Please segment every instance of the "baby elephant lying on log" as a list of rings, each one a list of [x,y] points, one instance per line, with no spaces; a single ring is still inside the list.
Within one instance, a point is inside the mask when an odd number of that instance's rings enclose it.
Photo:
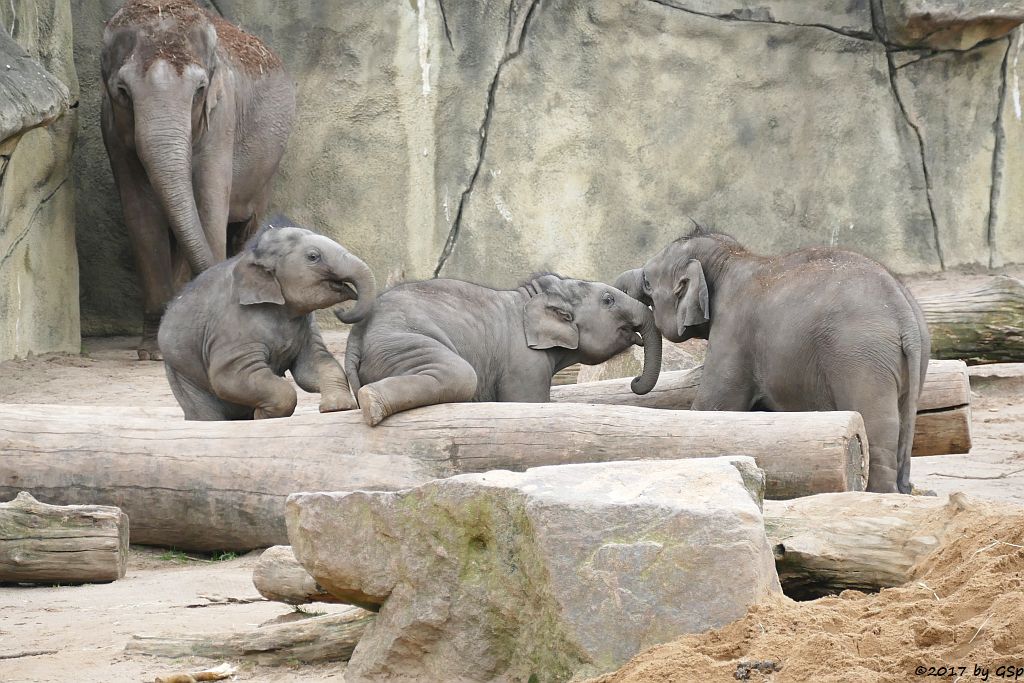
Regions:
[[[292,225],[287,219],[277,218],[261,230],[242,253],[203,272],[171,303],[160,325],[158,340],[170,385],[188,420],[223,420],[283,417],[293,414],[297,398],[294,388],[282,377],[288,369],[302,390],[321,393],[320,412],[347,410],[356,408],[344,371],[324,345],[312,312],[354,299],[358,302],[347,312],[335,310],[340,320],[351,323],[364,319],[376,296],[375,280],[367,265],[329,238]]]
[[[420,406],[449,402],[483,401],[548,402],[552,377],[556,372],[574,363],[599,364],[635,344],[644,345],[645,357],[643,373],[633,381],[632,390],[640,395],[653,389],[660,371],[662,341],[649,308],[609,285],[544,274],[516,290],[498,291],[458,280],[442,279],[400,284],[380,295],[368,317],[352,329],[347,346],[345,367],[367,424],[374,426],[390,415]]]
[[[922,312],[907,288],[881,265],[859,254],[832,249],[811,248],[772,258],[753,255],[731,237],[699,228],[670,244],[639,269],[620,274],[615,285],[653,307],[658,328],[670,342],[680,342],[695,337],[709,340],[702,380],[691,409],[795,411],[846,410],[860,412],[866,426],[870,456],[868,491],[910,493],[910,459],[918,399],[928,366],[930,339]]]

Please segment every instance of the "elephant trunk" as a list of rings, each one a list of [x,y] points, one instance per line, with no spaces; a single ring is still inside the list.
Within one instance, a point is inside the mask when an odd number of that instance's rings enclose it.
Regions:
[[[197,210],[192,183],[192,133],[190,104],[172,103],[158,98],[140,99],[135,108],[135,134],[137,151],[153,188],[162,205],[178,243],[183,250],[194,274],[201,272],[217,262],[206,236]]]
[[[662,336],[655,323],[652,311],[640,302],[636,302],[636,309],[634,313],[634,321],[639,329],[644,345],[644,366],[641,374],[633,379],[631,383],[631,390],[639,396],[650,392],[656,384],[660,374],[662,355]]]
[[[351,273],[345,277],[346,282],[351,282],[357,293],[356,304],[350,309],[346,311],[339,308],[334,309],[335,316],[342,322],[349,324],[353,324],[363,320],[370,311],[376,297],[376,284],[374,276],[370,269],[364,262],[349,253],[348,258],[351,262],[350,267],[343,272]]]

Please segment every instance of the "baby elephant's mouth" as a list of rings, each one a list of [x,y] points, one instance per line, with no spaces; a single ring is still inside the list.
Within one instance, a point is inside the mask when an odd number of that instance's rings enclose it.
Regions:
[[[328,281],[328,286],[333,290],[345,296],[344,300],[353,300],[358,299],[358,293],[352,284],[346,281],[338,280]]]

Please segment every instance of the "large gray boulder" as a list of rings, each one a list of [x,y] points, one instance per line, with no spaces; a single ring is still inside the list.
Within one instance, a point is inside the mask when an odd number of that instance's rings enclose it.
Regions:
[[[75,249],[74,198],[71,165],[76,116],[72,105],[77,102],[78,86],[71,55],[72,39],[71,14],[68,0],[14,0],[0,4],[0,361],[29,354],[58,351],[77,352],[80,347],[77,253]]]
[[[781,592],[758,503],[763,493],[763,475],[750,458],[717,458],[697,461],[628,462],[542,467],[519,473],[503,471],[458,476],[398,492],[308,493],[291,495],[287,505],[288,534],[297,558],[323,589],[355,604],[381,608],[377,619],[360,640],[346,672],[346,680],[437,680],[492,681],[561,680],[615,669],[640,650],[684,634],[704,631],[737,619],[751,605]]]

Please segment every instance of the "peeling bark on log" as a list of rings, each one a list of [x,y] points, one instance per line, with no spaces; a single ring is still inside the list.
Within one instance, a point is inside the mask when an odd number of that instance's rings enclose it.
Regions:
[[[788,596],[799,598],[813,598],[836,593],[846,589],[872,591],[903,584],[910,580],[915,564],[937,547],[954,516],[967,505],[961,493],[944,498],[886,494],[841,493],[817,495],[788,501],[764,501],[764,515],[766,531],[774,550],[779,577]]]
[[[322,589],[312,576],[306,571],[294,556],[291,546],[278,545],[267,549],[258,559],[253,575],[253,583],[258,592],[266,599],[293,605],[307,604],[314,602],[337,603],[343,602]]]
[[[54,506],[40,503],[27,492],[21,491],[13,501],[0,504],[0,583],[94,583],[109,582],[123,577],[126,572],[129,538],[128,516],[116,507],[93,505]]]
[[[311,617],[301,621],[263,627],[250,632],[202,634],[183,636],[135,636],[125,647],[126,652],[167,658],[202,657],[213,659],[242,659],[269,666],[283,665],[296,662],[311,663],[347,661],[366,628],[377,617],[374,613],[354,608],[343,613]]]
[[[727,413],[647,410],[632,407],[553,404],[474,403],[431,406],[395,415],[376,428],[366,427],[359,413],[303,414],[284,419],[236,422],[184,422],[177,411],[146,409],[29,405],[0,405],[0,496],[25,489],[48,501],[68,503],[83,499],[119,505],[132,519],[132,541],[197,550],[239,550],[287,543],[283,505],[289,493],[307,491],[396,490],[461,473],[583,462],[750,455],[767,474],[767,496],[785,498],[830,491],[863,490],[867,469],[866,437],[860,415],[849,412],[787,413]]]
[[[992,277],[985,283],[961,290],[946,291],[942,293],[914,294],[924,314],[931,336],[932,357],[963,359],[973,363],[1024,361],[1024,282],[1014,277],[1000,275]]]
[[[968,453],[972,443],[970,423],[970,384],[966,363],[958,360],[931,360],[918,405],[918,416],[915,428],[913,455],[934,455]],[[688,410],[694,400],[702,378],[703,366],[691,370],[663,372],[655,388],[646,395],[638,396],[630,388],[630,378],[552,387],[551,398],[555,403],[613,404],[672,410]]]

